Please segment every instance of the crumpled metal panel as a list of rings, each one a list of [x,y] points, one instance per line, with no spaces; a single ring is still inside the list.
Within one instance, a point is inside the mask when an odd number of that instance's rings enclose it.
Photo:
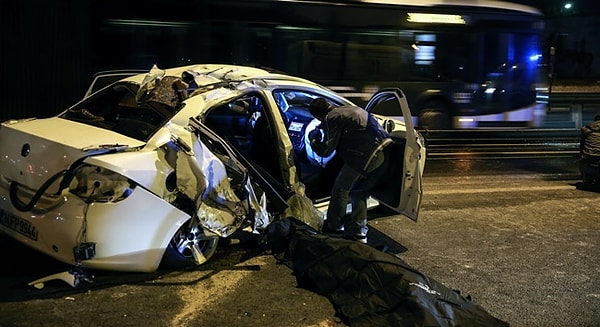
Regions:
[[[176,168],[177,178],[177,188],[196,203],[196,213],[203,227],[222,237],[227,237],[237,230],[246,219],[250,211],[250,206],[257,211],[262,211],[260,204],[251,202],[249,207],[248,201],[239,198],[235,193],[230,183],[224,163],[203,144],[194,134],[190,133],[191,151],[178,151]],[[247,193],[253,189],[245,187]]]
[[[289,218],[293,218],[304,223],[309,226],[319,231],[322,229],[324,222],[324,214],[315,207],[310,199],[305,195],[296,193],[287,200],[288,207],[282,215],[282,219]]]

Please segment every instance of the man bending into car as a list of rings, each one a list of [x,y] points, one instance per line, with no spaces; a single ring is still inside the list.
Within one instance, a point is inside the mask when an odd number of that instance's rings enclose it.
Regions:
[[[315,153],[323,157],[329,156],[334,150],[344,163],[336,179],[333,187],[325,224],[322,230],[326,233],[342,234],[347,238],[367,243],[367,198],[371,189],[376,185],[381,176],[385,171],[385,161],[384,148],[392,142],[389,135],[372,115],[362,108],[354,106],[348,106],[334,107],[323,98],[315,98],[310,105],[310,113],[322,123],[309,134],[310,143]],[[346,217],[346,208],[350,197],[352,207],[352,212],[350,216]]]

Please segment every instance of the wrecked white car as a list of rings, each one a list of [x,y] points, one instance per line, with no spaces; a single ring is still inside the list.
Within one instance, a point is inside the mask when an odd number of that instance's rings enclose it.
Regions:
[[[321,158],[313,153],[305,137],[316,123],[307,108],[314,97],[324,97],[334,105],[352,104],[333,92],[309,81],[250,67],[222,65],[194,65],[164,70],[155,67],[147,73],[127,77],[85,97],[82,101],[55,117],[5,121],[0,129],[0,230],[21,242],[58,260],[78,267],[105,270],[152,272],[162,263],[172,266],[200,265],[212,256],[220,240],[243,228],[259,234],[271,221],[292,216],[319,231],[327,206],[329,192],[340,165],[337,157]],[[376,94],[366,110],[382,107],[389,113],[396,109],[395,119],[377,116],[390,132],[401,149],[397,156],[398,161],[386,185],[382,185],[378,203],[416,220],[421,202],[421,175],[424,168],[425,152],[420,135],[413,127],[406,102],[400,90],[384,90]]]

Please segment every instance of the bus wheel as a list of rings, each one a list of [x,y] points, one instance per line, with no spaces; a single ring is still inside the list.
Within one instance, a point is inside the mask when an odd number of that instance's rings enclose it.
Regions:
[[[452,127],[451,120],[450,116],[446,113],[440,110],[432,109],[426,109],[419,114],[418,121],[418,125],[420,129],[440,130],[445,129],[451,129]]]

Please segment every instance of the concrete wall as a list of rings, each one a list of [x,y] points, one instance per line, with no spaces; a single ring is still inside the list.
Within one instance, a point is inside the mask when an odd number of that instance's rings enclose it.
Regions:
[[[590,82],[594,82],[600,80],[600,16],[592,16],[588,17],[580,16],[571,16],[569,17],[560,17],[547,20],[545,31],[546,37],[545,52],[551,46],[556,47],[555,81],[568,80],[582,80]]]

